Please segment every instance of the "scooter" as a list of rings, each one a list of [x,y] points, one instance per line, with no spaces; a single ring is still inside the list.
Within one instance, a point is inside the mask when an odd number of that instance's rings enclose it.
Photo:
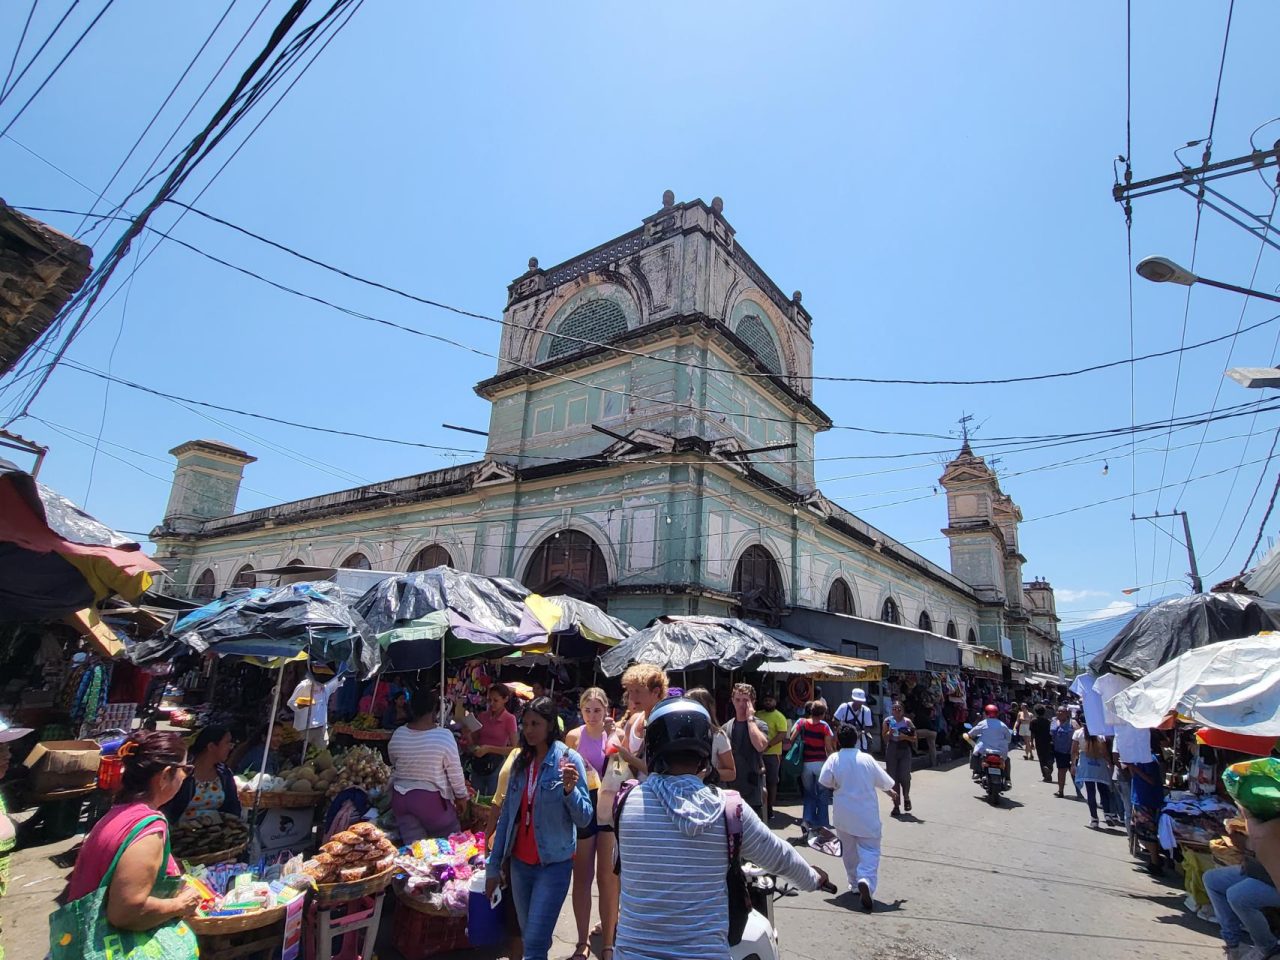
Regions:
[[[988,802],[994,806],[999,805],[1000,795],[1009,789],[1010,785],[1006,770],[1006,760],[1004,755],[995,750],[986,750],[979,763],[979,782],[986,792]]]
[[[780,960],[777,929],[774,923],[773,903],[781,897],[796,896],[799,891],[750,862],[743,862],[743,868],[752,905],[742,936],[736,944],[731,944],[731,960]],[[822,890],[829,893],[837,893],[837,888],[830,881]]]

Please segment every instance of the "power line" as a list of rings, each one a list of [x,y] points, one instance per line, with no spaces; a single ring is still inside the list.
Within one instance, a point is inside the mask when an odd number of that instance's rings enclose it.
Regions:
[[[104,6],[66,52],[28,99],[0,132],[0,136],[6,134],[22,116],[27,109],[59,71],[85,38],[93,29],[113,4],[115,0],[107,0]]]
[[[1278,493],[1280,493],[1280,474],[1277,479],[1254,541],[1242,565],[1240,572],[1237,576],[1243,576],[1247,569],[1264,535],[1265,529],[1275,505]]]
[[[893,385],[948,386],[1004,385],[1068,378],[1173,355],[1228,339],[1224,336],[1183,348],[1154,352],[1141,356],[1104,362],[1070,370],[1016,377],[967,380],[857,377],[826,375],[790,375],[789,379],[801,381]],[[298,251],[284,244],[177,200],[170,200],[173,204],[313,265],[357,282],[421,304],[471,318],[531,332],[542,332],[542,327],[487,315],[428,298],[367,278]],[[776,379],[776,374],[745,371],[727,371],[719,367],[652,355],[620,347],[610,343],[556,332],[555,337],[587,346],[602,347],[619,353],[712,372],[730,372],[737,376],[756,379]],[[188,245],[189,249],[233,269],[245,271],[236,265],[216,258],[193,245]],[[249,273],[257,279],[270,283],[274,281]],[[48,210],[66,213],[73,211]]]
[[[38,5],[38,0],[33,0],[30,7],[12,57],[11,62],[5,76],[3,83],[0,83],[0,103],[4,93],[7,89],[29,29],[33,16]]]
[[[0,106],[7,98],[21,81],[31,67],[58,33],[63,25],[77,6],[80,0],[72,0],[70,5],[48,35],[13,81],[12,85],[7,85],[0,89]]]
[[[19,414],[25,413],[38,396],[67,349],[82,330],[93,307],[132,243],[144,229],[148,220],[166,199],[179,189],[191,173],[226,136],[274,79],[281,63],[293,55],[300,43],[308,43],[318,28],[337,15],[352,0],[337,0],[319,19],[303,29],[267,69],[262,76],[258,76],[264,65],[299,20],[310,0],[295,0],[273,31],[264,48],[256,55],[231,92],[183,153],[156,194],[139,215],[129,225],[87,283],[64,308],[55,324],[59,329],[73,310],[80,310],[79,315],[55,352],[53,365],[41,376],[20,407]]]
[[[109,179],[106,185],[97,196],[74,233],[77,237],[108,190],[109,191],[136,151],[168,105],[234,8],[238,0],[230,0],[230,2],[206,38],[143,129]]]

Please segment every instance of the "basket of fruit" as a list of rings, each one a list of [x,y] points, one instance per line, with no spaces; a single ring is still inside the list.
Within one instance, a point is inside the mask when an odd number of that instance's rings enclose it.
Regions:
[[[347,901],[379,892],[388,885],[396,871],[394,864],[396,848],[386,835],[371,822],[361,821],[334,835],[315,856],[304,864],[303,872],[316,881],[318,902],[322,905]]]
[[[375,749],[364,745],[356,745],[330,762],[334,762],[334,771],[328,782],[326,792],[329,799],[336,797],[341,791],[350,787],[357,787],[369,792],[384,790],[390,782],[391,770]]]
[[[234,859],[245,850],[249,837],[249,827],[237,816],[216,811],[202,811],[192,818],[184,820],[172,831],[170,841],[172,854],[177,859],[194,865],[221,862]]]

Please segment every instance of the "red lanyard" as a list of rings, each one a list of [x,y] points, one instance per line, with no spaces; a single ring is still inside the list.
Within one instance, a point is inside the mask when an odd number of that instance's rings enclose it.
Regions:
[[[536,794],[537,784],[537,764],[531,761],[529,769],[525,791],[524,827],[531,827],[534,802]]]

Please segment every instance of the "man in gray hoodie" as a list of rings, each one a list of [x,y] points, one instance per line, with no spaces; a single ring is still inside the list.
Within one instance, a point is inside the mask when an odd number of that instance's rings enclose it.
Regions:
[[[701,776],[710,769],[713,729],[710,717],[700,705],[682,698],[664,701],[648,717],[644,746],[651,773],[626,796],[617,827],[621,871],[620,914],[613,960],[729,960],[729,908],[726,878],[729,862],[724,793],[703,783]],[[827,874],[805,862],[790,846],[772,833],[749,806],[741,804],[741,857],[791,881],[802,890],[812,891],[828,885]]]

